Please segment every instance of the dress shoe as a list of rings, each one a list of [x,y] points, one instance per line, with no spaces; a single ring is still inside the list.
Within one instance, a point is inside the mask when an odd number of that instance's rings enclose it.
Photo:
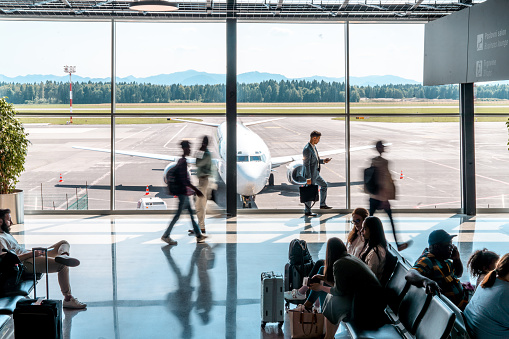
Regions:
[[[309,212],[305,212],[305,216],[310,217],[315,217],[318,215],[315,213]]]
[[[71,257],[67,255],[59,255],[55,257],[55,262],[56,262],[63,265],[71,267],[75,267],[80,265],[80,261],[78,259]]]
[[[325,205],[321,206],[320,205],[320,209],[332,209],[332,207]]]

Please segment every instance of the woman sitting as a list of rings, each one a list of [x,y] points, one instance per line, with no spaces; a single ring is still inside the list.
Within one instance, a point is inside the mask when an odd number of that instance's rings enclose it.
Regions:
[[[484,248],[483,250],[478,250],[473,253],[469,258],[467,266],[469,270],[472,277],[476,279],[476,287],[480,285],[483,280],[488,273],[494,270],[499,259],[499,255],[495,253]]]
[[[311,311],[313,306],[318,299],[322,307],[325,298],[330,290],[330,286],[334,285],[333,266],[334,262],[338,259],[340,255],[346,251],[345,245],[339,238],[333,237],[328,240],[327,244],[325,261],[324,266],[321,266],[317,273],[318,275],[314,275],[307,281],[312,281],[307,285],[312,289],[306,301],[303,305],[299,305],[298,307],[303,308],[308,311]],[[323,286],[320,281],[323,280]]]
[[[370,216],[364,221],[362,229],[362,234],[365,241],[364,247],[360,255],[360,259],[367,264],[367,265],[373,272],[380,281],[383,273],[386,260],[387,244],[382,223],[378,217]]]
[[[347,238],[347,243],[346,247],[348,253],[359,258],[364,245],[364,240],[361,231],[364,220],[369,216],[369,212],[364,208],[356,208],[351,215],[352,220],[350,221],[353,225],[353,226]],[[303,285],[300,289],[294,289],[291,291],[284,292],[284,298],[287,300],[306,300],[306,293],[309,288],[307,285]],[[325,262],[323,259],[319,259],[314,265],[308,276],[308,277],[312,277],[319,272],[320,268],[324,266]]]
[[[477,288],[474,295],[465,309],[464,313],[466,320],[467,327],[472,338],[477,339],[486,339],[509,338],[509,253],[506,253],[498,262],[495,269],[488,273],[481,284],[481,288]]]
[[[359,329],[377,329],[387,322],[387,318],[384,312],[386,305],[387,305],[383,288],[377,278],[367,265],[358,258],[351,255],[346,252],[346,248],[343,244],[343,249],[333,266],[334,286],[330,288],[323,305],[323,313],[326,318],[326,338],[333,338],[340,323],[345,317]],[[326,280],[325,276],[315,275],[317,279]]]

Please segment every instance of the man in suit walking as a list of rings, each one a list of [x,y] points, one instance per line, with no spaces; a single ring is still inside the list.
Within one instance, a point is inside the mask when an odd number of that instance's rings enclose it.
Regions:
[[[321,137],[321,133],[317,131],[313,131],[310,135],[310,140],[303,149],[303,177],[306,178],[307,185],[316,184],[320,186],[320,209],[330,209],[332,208],[326,205],[327,189],[327,184],[320,174],[320,165],[330,162],[331,158],[320,159],[316,146],[319,142]],[[311,212],[311,202],[305,202],[305,215],[313,217],[317,215]]]

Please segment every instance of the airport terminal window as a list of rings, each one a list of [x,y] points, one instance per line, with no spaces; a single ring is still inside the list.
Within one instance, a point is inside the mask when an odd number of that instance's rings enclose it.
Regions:
[[[17,187],[25,191],[25,210],[106,210],[110,208],[109,199],[110,163],[103,153],[86,151],[74,147],[91,147],[110,149],[110,117],[105,115],[110,112],[111,36],[111,23],[104,22],[26,21],[10,21],[0,21],[0,31],[3,46],[16,46],[0,54],[0,63],[3,67],[0,73],[3,77],[0,83],[0,97],[7,96],[9,102],[13,103],[29,135],[30,144],[23,174]],[[72,76],[72,110],[71,114],[69,74],[63,72],[65,66],[77,66]]]

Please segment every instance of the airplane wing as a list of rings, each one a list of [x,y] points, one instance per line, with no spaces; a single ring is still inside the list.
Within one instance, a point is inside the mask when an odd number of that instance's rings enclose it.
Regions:
[[[179,156],[165,155],[148,153],[129,151],[115,150],[115,154],[131,156],[148,158],[152,159],[163,160],[172,162],[176,162],[181,157]],[[105,149],[86,147],[76,146],[72,146],[73,148],[78,149],[107,153],[111,153],[111,149]],[[186,161],[190,164],[194,164],[197,159],[188,157]]]
[[[278,157],[273,157],[271,160],[272,164],[272,168],[275,168],[287,163],[294,161],[302,160],[302,154],[295,155]],[[335,150],[325,151],[319,152],[319,157],[324,157],[337,154],[345,153],[345,149],[337,149]],[[368,149],[375,148],[374,144],[369,146],[350,147],[350,151],[356,151]],[[392,143],[385,143],[384,146],[388,146]]]
[[[198,121],[175,118],[167,118],[167,120],[184,122],[191,123],[208,126],[215,127],[219,127],[220,124],[203,122],[204,121]]]
[[[260,124],[273,121],[284,119],[284,117],[280,117],[282,118],[276,118],[264,120],[251,122],[245,123],[244,122],[244,126],[250,126],[258,124]]]

